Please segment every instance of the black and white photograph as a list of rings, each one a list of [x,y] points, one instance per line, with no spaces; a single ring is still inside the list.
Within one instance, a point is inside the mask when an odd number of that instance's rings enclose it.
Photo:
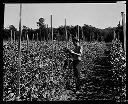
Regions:
[[[126,1],[118,1],[114,3],[4,3],[4,21],[2,37],[3,41],[3,101],[89,101],[87,100],[93,101],[102,100],[107,101],[109,100],[117,102],[126,102]]]

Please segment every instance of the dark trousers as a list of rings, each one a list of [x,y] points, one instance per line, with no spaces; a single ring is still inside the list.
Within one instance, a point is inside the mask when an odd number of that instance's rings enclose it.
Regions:
[[[79,90],[80,82],[80,72],[78,68],[77,67],[80,61],[78,60],[73,60],[73,71],[76,83],[76,90]],[[65,59],[64,68],[65,69],[68,64],[68,61],[66,60]]]
[[[80,86],[80,71],[77,67],[80,62],[79,60],[73,60],[73,70],[76,83],[76,90],[77,90],[81,89],[79,88]]]

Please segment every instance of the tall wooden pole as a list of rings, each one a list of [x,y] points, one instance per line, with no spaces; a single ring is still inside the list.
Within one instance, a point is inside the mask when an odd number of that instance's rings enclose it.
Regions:
[[[116,34],[114,30],[113,32],[114,36],[113,41],[117,40],[116,39]]]
[[[126,27],[125,20],[125,16],[124,12],[121,12],[122,18],[122,23],[123,29],[124,41],[124,50],[126,53]]]
[[[27,50],[29,46],[29,40],[28,33],[26,33],[27,37]]]
[[[116,39],[116,34],[114,30],[114,39]]]
[[[117,34],[117,38],[120,42],[120,36],[118,31]],[[120,26],[120,20],[118,26],[119,28]]]
[[[52,20],[52,14],[51,16],[51,29],[52,41],[52,61],[54,58],[54,46],[53,37],[53,33]],[[53,61],[52,63],[52,76],[53,74]],[[53,79],[53,76],[52,77]]]
[[[20,4],[20,15],[19,28],[19,32],[20,32],[19,36],[18,49],[18,66],[19,66],[17,74],[17,81],[18,79],[17,83],[18,81],[17,86],[17,99],[19,102],[20,94],[20,78],[21,64],[21,37],[22,33],[21,28],[21,16],[22,4]]]
[[[53,43],[53,33],[52,22],[52,14],[51,17],[51,36],[52,38],[51,39]]]
[[[38,41],[38,32],[37,34],[37,43]]]

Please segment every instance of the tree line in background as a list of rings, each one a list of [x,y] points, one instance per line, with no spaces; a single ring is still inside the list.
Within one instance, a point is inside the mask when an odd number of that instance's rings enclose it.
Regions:
[[[109,27],[104,29],[100,29],[92,26],[91,25],[83,24],[85,25],[81,27],[80,25],[78,28],[78,25],[74,26],[66,26],[67,34],[67,39],[68,41],[70,37],[78,37],[78,33],[79,35],[79,39],[85,41],[90,42],[95,41],[102,42],[100,41],[111,42],[114,38],[114,32],[115,30],[116,38],[119,39],[123,44],[123,28],[120,24],[120,23],[116,26],[118,27]],[[41,41],[45,41],[52,40],[52,39],[51,27],[48,27],[48,25],[44,23],[44,18],[40,18],[38,22],[37,21],[37,26],[40,28],[34,29],[24,26],[22,28],[22,33],[21,40],[27,40],[28,37],[29,39],[30,40]],[[20,33],[19,32],[13,25],[11,25],[7,28],[9,29],[5,28],[4,29],[3,40],[17,40],[19,36]],[[66,40],[66,37],[65,26],[62,25],[57,28],[53,28],[53,40],[64,41]],[[78,31],[79,28],[79,33]]]

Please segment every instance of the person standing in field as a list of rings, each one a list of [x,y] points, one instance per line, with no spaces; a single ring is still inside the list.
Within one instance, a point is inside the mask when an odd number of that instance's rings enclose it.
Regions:
[[[81,46],[80,45],[79,41],[75,38],[73,38],[72,41],[75,48],[73,49],[75,50],[72,50],[68,49],[68,53],[69,51],[71,55],[72,53],[73,59],[73,69],[74,75],[76,82],[76,91],[79,92],[80,88],[80,70],[79,66],[81,65],[79,65],[81,61],[82,51],[83,53],[83,47]],[[65,65],[66,65],[66,64],[65,63]]]

